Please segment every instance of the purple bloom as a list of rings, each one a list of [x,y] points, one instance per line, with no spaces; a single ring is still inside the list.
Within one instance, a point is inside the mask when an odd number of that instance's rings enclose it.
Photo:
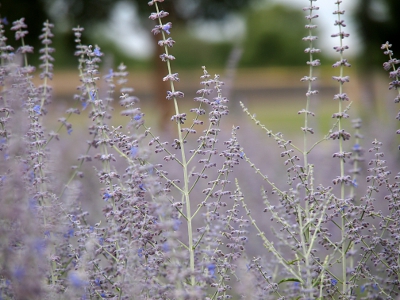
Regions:
[[[140,248],[138,250],[138,256],[141,258],[143,255],[143,250],[144,249]]]
[[[139,121],[141,119],[141,115],[140,114],[137,114],[134,116],[134,120]]]
[[[96,46],[93,52],[97,57],[98,55],[98,57],[102,55],[101,51],[100,53],[100,48],[97,46]]]
[[[34,247],[36,251],[40,254],[44,254],[44,252],[46,248],[46,241],[42,239],[37,239],[34,244]]]
[[[109,73],[104,77],[107,79],[109,79],[113,77],[114,73],[113,74],[113,69],[109,69]]]
[[[86,102],[82,102],[82,106],[84,110],[87,106],[87,102],[85,101]]]
[[[143,183],[141,183],[140,185],[139,183],[139,188],[144,191],[146,191],[145,187]]]
[[[103,194],[103,197],[104,201],[109,201],[107,200],[113,197],[108,193],[107,192]]]
[[[215,270],[216,266],[212,263],[210,263],[207,267],[208,271],[211,276],[215,277]]]
[[[73,130],[71,128],[67,130],[67,133],[70,135],[71,134]]]
[[[138,147],[132,146],[130,150],[130,156],[133,158],[137,155],[138,151]]]
[[[25,276],[26,272],[25,268],[22,266],[17,266],[14,270],[13,274],[16,279],[19,280],[20,280]]]
[[[1,23],[5,25],[9,25],[9,23],[7,19],[7,17],[5,17],[1,19],[0,22]]]
[[[33,111],[40,115],[41,113],[41,109],[40,105],[36,105],[33,107]]]
[[[179,228],[182,223],[179,219],[174,219],[173,230],[175,231],[179,230]]]
[[[75,236],[74,235],[74,228],[73,230],[72,228],[68,230],[66,234],[64,234],[64,237],[67,238]]]
[[[162,26],[162,30],[164,30],[169,36],[170,32],[169,30],[172,28],[172,24],[173,23],[169,22],[168,23]]]
[[[166,252],[170,251],[170,248],[167,242],[163,243],[162,247],[164,252]]]
[[[101,282],[99,278],[96,278],[94,281],[97,286],[100,286]]]
[[[69,274],[68,278],[73,287],[78,288],[84,287],[86,284],[86,282],[81,278],[80,277],[76,272],[73,272]]]
[[[90,90],[90,96],[92,101],[96,100],[96,93],[93,89],[91,92]]]
[[[336,285],[338,281],[335,279],[331,279],[331,285],[334,286]]]

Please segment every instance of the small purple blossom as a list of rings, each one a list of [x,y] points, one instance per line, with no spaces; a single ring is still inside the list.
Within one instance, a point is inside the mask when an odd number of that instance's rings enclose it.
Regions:
[[[169,244],[166,242],[164,244],[163,242],[162,248],[164,252],[169,252],[170,250]]]
[[[66,232],[68,233],[64,234],[65,239],[66,238],[73,237],[74,235],[74,230],[75,229],[71,228]]]
[[[70,136],[73,130],[70,128],[67,130],[67,132]]]
[[[133,118],[135,119],[133,120],[139,121],[142,117],[140,114],[136,114]]]
[[[85,281],[81,278],[77,272],[71,272],[68,276],[68,278],[71,284],[74,288],[79,288],[83,287],[87,285],[86,281]]]
[[[179,230],[179,228],[182,223],[183,222],[178,219],[174,219],[173,230],[175,231]]]
[[[100,48],[97,46],[96,46],[93,52],[96,56],[100,57],[102,54],[100,51]]]
[[[216,267],[215,264],[211,263],[209,264],[208,264],[207,268],[210,275],[214,277],[215,277],[215,271]]]
[[[143,190],[141,191],[146,191],[145,185],[142,183],[140,184],[139,185],[139,189]]]
[[[92,101],[96,100],[96,93],[93,89],[91,92],[90,90],[90,96]]]
[[[338,282],[336,279],[331,279],[331,284],[332,286],[336,286]]]
[[[96,279],[94,281],[95,285],[100,286],[101,282],[102,281],[98,278],[94,278]]]
[[[354,187],[357,187],[358,185],[357,181],[358,180],[354,179],[351,181],[351,185]]]
[[[106,79],[110,79],[114,76],[113,69],[109,69],[109,71],[107,75],[105,77]]]
[[[33,111],[40,115],[41,113],[41,106],[40,105],[36,105],[33,107]]]
[[[132,146],[129,153],[132,158],[133,158],[137,155],[138,151],[138,147]]]
[[[107,201],[111,198],[113,197],[108,193],[107,192],[103,194],[103,197],[104,201]]]
[[[162,26],[162,30],[164,30],[169,36],[170,32],[169,30],[172,28],[172,24],[173,23],[170,22],[166,23],[166,24]]]

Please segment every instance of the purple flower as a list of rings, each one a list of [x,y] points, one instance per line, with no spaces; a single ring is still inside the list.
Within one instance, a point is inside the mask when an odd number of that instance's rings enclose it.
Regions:
[[[179,228],[182,223],[179,219],[174,219],[173,230],[175,231],[179,230]]]
[[[170,251],[170,248],[167,242],[165,242],[164,244],[163,242],[162,248],[164,252],[166,252]]]
[[[216,266],[212,263],[210,263],[207,267],[208,271],[211,276],[215,277],[215,270]]]
[[[141,119],[141,115],[140,114],[137,114],[134,116],[134,120],[139,121]]]
[[[87,283],[75,272],[73,272],[69,274],[68,278],[70,282],[73,287],[78,288],[84,287]]]
[[[143,183],[139,184],[139,189],[144,190],[142,191],[146,191],[146,189]]]
[[[162,26],[162,30],[164,30],[169,36],[170,32],[169,30],[172,28],[172,24],[173,23],[169,22],[168,23]]]
[[[335,279],[331,279],[331,285],[334,286],[336,285],[338,281]]]
[[[143,250],[144,249],[140,248],[138,250],[138,256],[141,258],[143,255]]]
[[[104,77],[107,79],[109,79],[113,77],[114,73],[113,74],[113,69],[109,69],[109,71],[107,75]]]
[[[64,237],[67,238],[75,236],[74,235],[74,228],[73,230],[72,228],[68,230],[66,234],[64,234]]]
[[[19,266],[15,267],[13,274],[16,279],[19,280],[20,280],[25,276],[26,272],[25,268],[22,266]]]
[[[107,192],[103,194],[103,197],[104,201],[109,201],[107,200],[113,197],[108,193]]]
[[[40,105],[36,105],[33,107],[33,111],[40,115],[41,113],[41,109]]]
[[[1,23],[5,25],[8,25],[9,23],[7,19],[7,17],[5,17],[1,19],[0,22]]]
[[[92,101],[96,100],[96,93],[93,89],[91,92],[90,90],[90,96]]]
[[[100,286],[101,282],[99,278],[96,278],[94,281],[97,286]]]
[[[133,158],[137,155],[138,151],[138,147],[132,146],[130,150],[130,156]]]
[[[73,130],[71,128],[67,130],[67,133],[70,135],[71,134]]]
[[[97,46],[96,46],[93,52],[97,57],[98,55],[98,57],[102,55],[101,51],[100,53],[100,48]]]

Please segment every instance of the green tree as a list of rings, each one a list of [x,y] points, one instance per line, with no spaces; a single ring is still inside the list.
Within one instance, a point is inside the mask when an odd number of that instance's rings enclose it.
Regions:
[[[400,24],[398,20],[398,15],[400,11],[400,0],[359,0],[354,14],[355,20],[363,46],[359,61],[363,67],[381,67],[384,57],[380,48],[381,45],[388,41],[393,45],[393,50],[398,53],[400,53]]]
[[[400,55],[400,24],[398,21],[398,14],[400,10],[400,0],[359,0],[354,14],[354,18],[358,29],[358,33],[363,45],[358,60],[359,70],[359,74],[363,86],[362,91],[362,100],[364,103],[363,107],[365,111],[364,119],[372,118],[371,111],[377,111],[379,98],[377,93],[374,89],[374,85],[375,73],[382,71],[382,64],[387,59],[383,54],[380,46],[388,41],[393,45],[392,49],[398,58]]]
[[[307,33],[303,26],[297,24],[305,24],[304,14],[297,9],[293,9],[284,5],[275,5],[273,6],[268,6],[263,9],[250,11],[246,16],[247,24],[247,32],[244,43],[244,52],[241,65],[246,67],[267,66],[283,66],[304,65],[305,57],[297,54],[303,52],[306,44],[301,40]]]

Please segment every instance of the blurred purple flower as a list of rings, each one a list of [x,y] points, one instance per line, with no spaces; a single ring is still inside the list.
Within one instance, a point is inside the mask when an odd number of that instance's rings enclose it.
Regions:
[[[169,36],[170,32],[169,30],[172,28],[172,24],[173,23],[170,22],[166,23],[166,24],[162,26],[162,30],[164,30]]]
[[[130,150],[130,156],[133,158],[137,155],[138,151],[138,147],[132,146]]]
[[[214,277],[215,275],[215,270],[216,266],[212,263],[210,263],[207,267],[209,274]]]
[[[41,109],[40,105],[36,105],[33,107],[33,111],[40,115],[41,113]]]
[[[72,286],[76,288],[80,288],[85,286],[86,285],[87,285],[86,281],[85,281],[75,272],[71,272],[68,277],[69,280]]]
[[[96,46],[93,52],[97,57],[98,55],[98,57],[102,55],[101,51],[100,53],[100,48],[97,46]]]

